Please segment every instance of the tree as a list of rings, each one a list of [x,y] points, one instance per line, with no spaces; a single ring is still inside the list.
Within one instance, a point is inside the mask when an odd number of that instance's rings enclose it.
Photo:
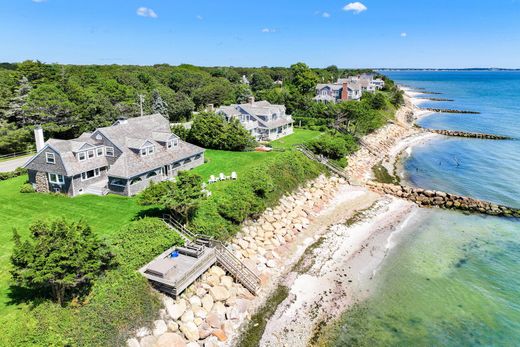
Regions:
[[[163,206],[175,215],[179,216],[186,223],[197,209],[200,202],[206,196],[202,190],[202,176],[190,172],[180,171],[175,182],[166,181],[156,184],[152,184],[139,195],[139,204],[144,205],[159,204]]]
[[[271,77],[266,73],[262,71],[258,71],[253,74],[252,79],[250,84],[253,91],[257,92],[256,91],[268,89],[272,88],[274,83]]]
[[[210,104],[216,105],[220,105],[227,104],[234,102],[235,98],[234,89],[231,83],[227,79],[223,78],[217,78],[211,82],[193,91],[193,100],[197,106],[202,106]]]
[[[14,123],[9,123],[5,121],[0,121],[0,154],[7,154],[16,152],[20,152],[24,151],[28,149],[32,140],[31,131],[27,128],[17,128]]]
[[[318,82],[318,77],[306,64],[299,62],[301,63],[293,64],[290,68],[293,76],[292,83],[302,94],[306,94],[311,92],[315,89]]]
[[[11,272],[14,282],[18,285],[32,290],[41,291],[49,295],[62,306],[73,294],[84,294],[98,276],[113,265],[113,256],[109,251],[106,245],[98,239],[89,226],[84,221],[68,222],[62,218],[51,222],[38,221],[30,227],[31,235],[31,240],[22,241],[16,230],[13,236],[14,246],[11,261],[13,268]]]
[[[162,98],[158,91],[155,89],[152,94],[152,111],[154,114],[158,113],[165,116],[168,115],[168,105]]]
[[[253,94],[249,86],[245,84],[239,84],[235,86],[236,102],[236,103],[240,104],[248,102],[249,98],[253,96]]]
[[[26,123],[27,119],[27,112],[24,108],[27,102],[27,99],[32,88],[27,78],[23,76],[18,82],[18,87],[16,90],[15,94],[9,102],[8,109],[6,113],[6,117],[9,121],[13,122],[17,122],[22,125]]]
[[[168,103],[168,113],[171,121],[175,121],[190,120],[192,113],[195,109],[195,105],[189,96],[181,92],[177,92],[173,98],[173,102]]]

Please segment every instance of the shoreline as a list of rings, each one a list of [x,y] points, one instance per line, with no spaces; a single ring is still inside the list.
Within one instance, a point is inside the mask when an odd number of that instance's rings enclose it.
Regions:
[[[213,267],[176,299],[161,295],[164,308],[159,311],[160,319],[154,321],[153,327],[142,327],[127,342],[127,346],[134,347],[170,345],[174,343],[190,347],[200,346],[209,347],[237,345],[251,327],[251,318],[263,309],[273,293],[282,286],[288,287],[288,296],[277,306],[274,314],[268,317],[260,341],[260,346],[303,346],[309,342],[324,321],[333,321],[354,304],[369,295],[371,281],[393,245],[393,238],[419,207],[410,202],[373,192],[363,185],[373,176],[372,167],[383,160],[396,160],[400,152],[429,135],[412,125],[418,117],[432,112],[420,110],[406,94],[405,103],[396,113],[396,120],[364,138],[364,146],[350,157],[347,172],[355,181],[361,182],[361,186],[350,185],[342,178],[321,176],[280,200],[278,206],[266,210],[258,220],[244,223],[242,231],[229,242],[229,249],[261,278],[261,288],[255,297],[217,266]],[[303,263],[305,270],[297,269]]]

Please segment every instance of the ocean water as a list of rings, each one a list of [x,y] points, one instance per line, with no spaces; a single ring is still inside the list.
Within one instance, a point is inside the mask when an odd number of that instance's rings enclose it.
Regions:
[[[330,345],[341,346],[520,346],[520,220],[478,215],[467,215],[459,212],[432,209],[419,211],[399,235],[399,240],[374,278],[374,289],[369,299],[344,315],[336,339]],[[404,163],[405,177],[409,184],[426,188],[442,190],[520,207],[520,140],[496,141],[441,137],[414,147]],[[400,83],[427,91],[443,93],[431,97],[453,98],[454,102],[425,102],[424,107],[447,108],[480,111],[480,115],[434,114],[419,121],[425,127],[495,133],[520,138],[520,72],[482,72],[392,72],[387,75]]]

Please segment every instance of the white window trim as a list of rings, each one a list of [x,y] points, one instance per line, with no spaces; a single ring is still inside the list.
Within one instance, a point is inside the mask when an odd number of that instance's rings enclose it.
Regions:
[[[65,183],[64,178],[64,176],[59,174],[53,173],[48,173],[48,178],[50,183],[54,184],[63,185]],[[54,181],[51,179],[52,175],[55,175],[57,180],[55,181]]]
[[[105,155],[109,157],[113,157],[115,156],[114,147],[107,146],[106,148],[105,146]]]
[[[95,168],[97,169],[89,170],[86,172],[82,172],[80,176],[81,176],[81,181],[87,181],[100,176],[100,170],[99,168]],[[88,171],[94,171],[94,176],[90,177],[86,177],[88,176],[86,175]],[[85,178],[84,176],[85,174]]]
[[[155,153],[155,148],[152,144],[152,146],[148,146],[141,148],[140,152],[141,156],[145,156],[150,155],[154,153]]]
[[[56,162],[55,154],[51,152],[46,152],[46,163],[49,164],[55,164]],[[51,161],[48,159],[52,158],[52,161]]]
[[[172,139],[167,142],[167,147],[168,149],[172,149],[177,147],[179,143],[179,140],[177,139]]]
[[[96,154],[95,150],[91,149],[92,150],[88,150],[87,153],[87,159],[91,159],[95,157],[96,155]],[[90,153],[92,153],[92,156],[90,156]]]
[[[95,149],[96,153],[96,155],[97,157],[104,156],[105,152],[104,153],[104,149],[103,147],[99,147]],[[98,152],[101,151],[101,154]]]
[[[77,155],[78,160],[81,161],[85,161],[87,158],[87,156],[85,152],[83,150],[82,152],[78,152]],[[81,157],[79,156],[83,155],[83,159],[81,159]]]

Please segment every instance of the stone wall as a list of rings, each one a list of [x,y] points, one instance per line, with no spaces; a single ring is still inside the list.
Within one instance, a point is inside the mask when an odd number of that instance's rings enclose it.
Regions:
[[[482,139],[499,140],[504,140],[511,139],[510,137],[506,136],[491,134],[480,133],[476,133],[460,131],[447,130],[427,129],[423,129],[430,132],[439,134],[447,136]]]
[[[331,200],[341,185],[346,184],[345,180],[335,177],[328,178],[321,176],[291,194],[283,197],[277,207],[268,209],[258,220],[245,222],[242,231],[230,241],[228,248],[261,278],[261,287],[258,296],[254,296],[222,269],[217,266],[212,267],[176,299],[163,295],[164,308],[159,312],[159,316],[152,327],[143,327],[136,332],[134,337],[126,341],[129,347],[167,346],[210,347],[229,345],[238,335],[241,327],[246,323],[261,303],[269,294],[266,288],[271,284],[276,282],[276,278],[284,273],[284,262],[290,251],[290,247],[301,233],[308,228],[315,215]]]
[[[41,193],[47,193],[50,191],[49,186],[48,177],[46,172],[35,172],[35,191]]]
[[[439,191],[420,189],[422,188],[415,188],[399,185],[387,184],[370,181],[366,183],[371,189],[379,193],[388,194],[412,201],[423,207],[436,207],[461,210],[492,215],[511,217],[520,217],[520,209],[513,208],[471,198]]]

